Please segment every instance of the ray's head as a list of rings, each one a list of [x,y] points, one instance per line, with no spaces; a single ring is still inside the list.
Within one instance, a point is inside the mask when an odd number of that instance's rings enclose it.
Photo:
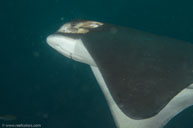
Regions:
[[[94,30],[99,27],[104,25],[103,23],[94,21],[82,21],[78,20],[80,21],[74,21],[66,23],[60,27],[56,33],[52,34],[47,37],[47,42],[49,45],[60,53],[69,58],[73,59],[78,60],[82,59],[84,55],[82,54],[86,54],[83,46],[81,41],[81,37],[93,30]],[[76,49],[80,49],[82,51],[77,51]]]
[[[74,49],[76,44],[81,38],[81,36],[96,28],[97,28],[103,25],[103,23],[94,21],[74,21],[66,23],[60,27],[56,33],[52,34],[47,37],[47,42],[48,44],[59,52],[63,54],[70,54],[70,52]]]

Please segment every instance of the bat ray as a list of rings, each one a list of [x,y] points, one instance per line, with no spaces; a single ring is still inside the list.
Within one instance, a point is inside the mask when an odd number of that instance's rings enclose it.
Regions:
[[[117,128],[161,128],[172,118],[180,112],[193,104],[193,78],[193,44],[187,42],[153,34],[130,28],[104,23],[93,21],[73,21],[63,25],[57,32],[47,37],[47,41],[49,45],[65,56],[71,59],[88,64],[91,68],[104,94],[109,106],[116,124]]]

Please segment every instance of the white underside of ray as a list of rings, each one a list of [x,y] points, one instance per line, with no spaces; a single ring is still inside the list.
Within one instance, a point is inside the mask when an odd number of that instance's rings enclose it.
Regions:
[[[55,49],[60,53],[65,56],[76,61],[77,61],[88,64],[93,66],[97,66],[96,65],[94,61],[90,55],[80,39],[74,39],[67,37],[65,37],[61,35],[51,35],[47,37],[47,41],[50,46]]]
[[[135,120],[130,118],[123,113],[119,108],[113,99],[97,66],[93,59],[85,47],[80,39],[73,39],[59,35],[53,35],[55,36],[50,35],[47,39],[48,44],[62,54],[67,57],[83,63],[89,64],[101,88],[104,94],[109,106],[116,124],[118,128],[161,128],[173,117],[186,108],[192,105],[193,103],[193,85],[191,85],[185,89],[183,90],[168,103],[158,114],[153,117],[147,119],[139,120]]]

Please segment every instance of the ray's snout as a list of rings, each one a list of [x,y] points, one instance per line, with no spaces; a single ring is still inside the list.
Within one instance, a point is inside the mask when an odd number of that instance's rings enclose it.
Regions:
[[[53,42],[54,35],[52,35],[54,34],[50,35],[46,38],[46,41],[50,46]]]
[[[95,62],[94,61],[90,55],[87,50],[84,46],[81,40],[81,39],[69,37],[64,35],[56,34],[52,34],[47,37],[47,42],[50,46],[63,55],[71,59],[81,62],[91,65],[96,66]]]
[[[71,56],[74,52],[77,40],[66,36],[55,34],[51,34],[53,35],[49,35],[47,38],[47,43],[53,48],[65,56],[71,58]]]

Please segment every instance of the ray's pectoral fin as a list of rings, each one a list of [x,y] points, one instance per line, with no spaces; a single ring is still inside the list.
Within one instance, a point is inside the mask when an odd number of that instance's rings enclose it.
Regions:
[[[54,34],[48,37],[47,40],[48,44],[62,54],[67,57],[90,65],[93,72],[105,96],[110,108],[118,128],[160,128],[164,125],[174,116],[184,109],[193,104],[193,87],[188,85],[193,84],[193,44],[177,40],[171,38],[163,37],[137,30],[103,23],[90,21],[74,21],[64,25]]]
[[[149,118],[145,119],[137,120],[133,119],[125,114],[114,100],[98,68],[93,66],[91,66],[91,68],[102,90],[110,107],[110,108],[116,124],[118,128],[161,128],[170,120],[176,115],[186,108],[192,105],[193,105],[193,89],[189,89],[187,88],[183,90],[172,99],[159,113]],[[148,105],[151,106],[151,104]]]

